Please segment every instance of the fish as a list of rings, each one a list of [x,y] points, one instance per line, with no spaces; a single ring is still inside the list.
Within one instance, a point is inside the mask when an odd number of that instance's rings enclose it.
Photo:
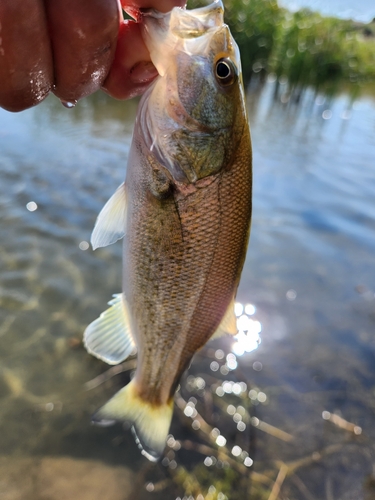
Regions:
[[[143,37],[159,75],[143,95],[139,103],[128,160],[125,182],[118,188],[99,214],[91,238],[93,248],[103,247],[123,238],[123,291],[109,302],[110,307],[88,326],[84,333],[84,343],[89,353],[110,364],[120,363],[137,348],[137,365],[133,379],[93,415],[96,422],[129,421],[142,454],[152,461],[158,460],[163,453],[173,414],[174,396],[182,375],[191,362],[194,355],[208,340],[226,334],[237,334],[234,302],[246,254],[250,231],[252,201],[252,150],[242,77],[239,49],[224,21],[224,8],[221,0],[217,0],[207,6],[190,10],[175,7],[168,13],[145,10],[142,22]]]

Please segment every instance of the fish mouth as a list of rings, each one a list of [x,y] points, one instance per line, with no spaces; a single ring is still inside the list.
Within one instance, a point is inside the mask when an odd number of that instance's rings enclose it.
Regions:
[[[189,10],[179,7],[174,7],[170,12],[164,13],[159,12],[153,9],[141,9],[142,26],[143,38],[150,53],[151,59],[161,76],[165,74],[166,68],[165,53],[175,49],[176,39],[181,41],[204,36],[210,31],[216,29],[224,24],[224,8],[222,0],[216,0],[205,7]],[[171,41],[170,34],[172,34],[175,40]]]
[[[164,13],[151,8],[146,8],[140,9],[143,22],[147,24],[147,18],[152,18],[158,22],[163,29],[170,29],[176,34],[181,34],[185,36],[189,34],[192,36],[197,36],[208,29],[222,25],[223,21],[224,6],[222,0],[215,0],[212,2],[207,1],[207,5],[202,7],[188,10],[182,7],[174,7],[171,11]]]
[[[181,9],[174,9],[171,11],[170,30],[176,35],[182,38],[195,38],[200,36],[209,30],[221,26],[224,22],[224,8],[222,0],[217,0],[205,6],[191,10]]]

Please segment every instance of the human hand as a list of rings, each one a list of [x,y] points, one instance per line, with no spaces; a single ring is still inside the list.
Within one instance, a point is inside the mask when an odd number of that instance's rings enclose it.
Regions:
[[[154,8],[165,12],[176,6],[183,6],[186,0],[79,0],[0,0],[0,106],[10,111],[20,111],[40,103],[51,91],[64,102],[73,102],[96,91],[101,87],[113,97],[124,99],[142,93],[150,82],[157,74],[141,36],[139,24],[133,21],[123,21],[121,6],[134,18],[141,8]]]

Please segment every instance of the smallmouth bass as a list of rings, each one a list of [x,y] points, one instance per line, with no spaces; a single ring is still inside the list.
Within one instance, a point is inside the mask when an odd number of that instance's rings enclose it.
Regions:
[[[218,0],[209,6],[188,11],[177,7],[165,15],[155,11],[146,11],[142,22],[144,38],[159,75],[143,96],[139,105],[129,157],[125,183],[121,185],[99,214],[92,236],[92,246],[96,248],[113,243],[125,235],[123,249],[123,292],[110,302],[111,307],[86,328],[83,342],[90,353],[110,364],[117,364],[127,358],[136,345],[138,356],[137,367],[133,380],[96,412],[94,420],[111,420],[130,421],[143,454],[151,460],[157,460],[163,452],[173,413],[173,398],[181,376],[195,354],[210,338],[237,333],[234,300],[246,254],[251,217],[252,155],[238,48],[223,20],[223,4]]]

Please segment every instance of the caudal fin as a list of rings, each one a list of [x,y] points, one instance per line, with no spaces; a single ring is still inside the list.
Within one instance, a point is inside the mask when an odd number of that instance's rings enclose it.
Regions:
[[[127,421],[132,423],[136,441],[143,455],[152,461],[158,461],[164,450],[173,412],[173,399],[169,404],[157,406],[147,403],[136,394],[134,381],[131,381],[128,385],[115,394],[109,401],[92,416],[94,422],[109,421],[113,420],[118,421]]]

